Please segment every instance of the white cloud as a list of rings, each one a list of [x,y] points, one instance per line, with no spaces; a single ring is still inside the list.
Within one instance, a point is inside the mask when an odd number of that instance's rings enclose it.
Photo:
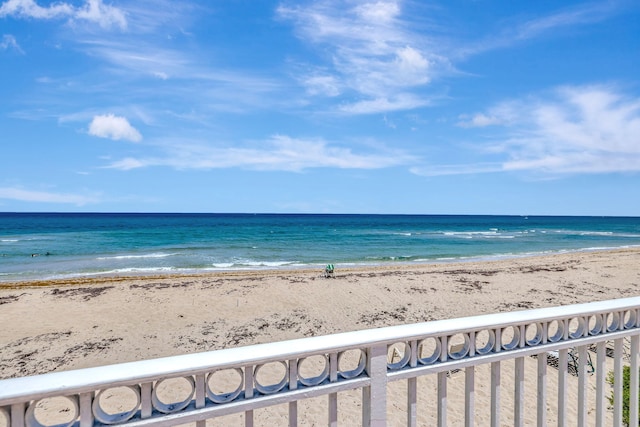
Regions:
[[[484,127],[492,125],[496,125],[501,124],[502,120],[498,116],[489,114],[481,113],[477,113],[470,118],[465,115],[460,116],[459,126],[468,128],[477,127]]]
[[[140,158],[126,158],[111,163],[108,168],[124,170],[156,166],[166,166],[181,170],[196,169],[241,168],[257,170],[284,171],[300,171],[313,168],[369,169],[386,168],[414,162],[415,158],[399,151],[383,151],[375,153],[356,154],[351,148],[332,145],[320,139],[298,139],[283,135],[275,135],[258,147],[213,147],[197,142],[190,143],[183,141],[167,144],[163,147],[165,155],[156,157]]]
[[[470,126],[503,125],[506,135],[488,147],[492,152],[508,156],[503,163],[504,170],[529,170],[556,174],[575,173],[640,172],[640,98],[631,98],[608,86],[567,86],[556,89],[546,98],[533,97],[504,103],[492,109],[487,114],[481,113],[474,115],[472,120],[464,123]]]
[[[540,18],[528,21],[516,28],[515,36],[519,39],[528,39],[537,37],[544,33],[556,30],[559,28],[588,24],[601,21],[607,18],[616,11],[616,7],[615,2],[590,2],[571,7],[553,14]]]
[[[341,94],[340,83],[335,76],[327,75],[310,75],[303,78],[303,82],[306,87],[307,91],[310,95],[322,95],[330,97],[334,97]]]
[[[479,164],[449,165],[438,165],[418,167],[414,167],[410,168],[410,172],[416,175],[432,177],[438,176],[459,175],[479,174],[501,172],[505,171],[504,165],[497,163],[483,163]]]
[[[400,49],[396,52],[395,65],[398,73],[396,77],[404,81],[409,85],[414,85],[425,84],[429,82],[429,71],[430,63],[420,52],[413,48],[408,46]]]
[[[74,8],[68,4],[64,3],[55,3],[45,7],[40,6],[33,0],[8,0],[0,6],[0,17],[9,16],[14,16],[24,18],[47,19],[53,19],[59,17],[67,17],[73,14]]]
[[[394,20],[400,14],[400,7],[396,1],[379,1],[375,2],[365,3],[354,8],[355,13],[361,17],[364,21],[373,22],[388,23]]]
[[[77,19],[97,23],[103,28],[109,28],[113,26],[119,27],[123,30],[127,28],[127,21],[124,12],[119,9],[109,5],[105,5],[101,0],[87,0],[84,6],[75,10],[74,18]]]
[[[391,97],[374,98],[356,102],[355,103],[340,105],[339,110],[344,113],[355,114],[363,114],[380,113],[413,109],[419,107],[428,105],[430,101],[427,99],[417,97],[411,94],[402,93]]]
[[[127,26],[127,22],[126,17],[123,11],[110,5],[106,5],[100,0],[85,0],[84,6],[76,7],[71,4],[63,2],[52,3],[47,6],[41,6],[34,0],[8,0],[0,5],[0,17],[11,16],[30,19],[46,19],[67,18],[73,21],[86,21],[99,24],[102,28],[108,28],[116,26],[124,30]]]
[[[519,22],[507,22],[507,28],[494,34],[456,50],[455,56],[462,57],[479,54],[491,50],[510,47],[527,40],[543,37],[548,34],[556,35],[561,30],[600,22],[618,13],[624,9],[624,2],[584,2],[575,6],[571,6],[545,16]]]
[[[109,138],[115,140],[123,139],[135,142],[138,142],[142,140],[142,136],[137,129],[132,126],[125,117],[116,116],[112,114],[100,115],[94,116],[92,122],[90,123],[88,133],[91,135],[103,138]]]
[[[110,164],[108,168],[123,170],[129,170],[151,166],[157,165],[157,161],[153,160],[140,160],[132,158],[126,158],[119,160]]]
[[[73,204],[78,206],[82,206],[87,204],[96,203],[99,201],[96,197],[75,194],[63,193],[56,193],[41,191],[27,190],[22,188],[0,187],[0,199],[8,199],[28,202],[51,203]]]
[[[19,52],[22,53],[24,52],[18,44],[14,36],[5,34],[0,41],[0,50],[6,50],[10,48],[14,49]]]
[[[162,80],[166,80],[170,77],[169,76],[168,74],[164,72],[155,71],[151,73],[156,77]]]
[[[303,6],[283,7],[278,8],[279,16],[293,22],[298,33],[303,40],[320,46],[323,53],[328,52],[325,72],[312,71],[298,78],[311,95],[336,96],[340,94],[346,96],[354,95],[362,100],[348,102],[355,105],[349,108],[340,108],[340,111],[360,114],[401,109],[411,109],[425,104],[410,102],[384,102],[399,93],[405,93],[405,97],[416,97],[411,91],[428,84],[447,60],[426,49],[425,36],[411,31],[409,23],[401,19],[401,6],[399,1],[376,1],[362,3],[354,7],[347,2],[327,0]]]

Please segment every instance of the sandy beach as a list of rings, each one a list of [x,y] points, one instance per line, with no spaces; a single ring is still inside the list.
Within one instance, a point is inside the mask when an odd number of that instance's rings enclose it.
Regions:
[[[335,278],[325,279],[318,270],[294,270],[241,272],[187,276],[122,277],[0,284],[0,379],[166,356],[355,330],[496,312],[562,305],[634,296],[640,294],[640,248],[609,251],[573,253],[549,256],[465,263],[389,266],[361,269],[337,268]],[[535,362],[527,362],[535,379]]]

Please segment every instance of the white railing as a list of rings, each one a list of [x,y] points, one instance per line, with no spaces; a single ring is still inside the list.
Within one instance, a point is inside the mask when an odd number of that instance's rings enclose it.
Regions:
[[[203,427],[206,420],[234,414],[248,426],[256,424],[253,412],[284,404],[286,421],[291,427],[306,419],[297,406],[303,400],[327,395],[326,414],[329,426],[338,424],[339,396],[361,389],[360,401],[362,425],[383,426],[389,422],[388,400],[392,383],[403,382],[402,424],[415,427],[425,407],[430,406],[436,425],[459,424],[451,416],[458,416],[460,424],[499,426],[507,411],[508,424],[519,426],[527,424],[548,425],[550,415],[558,426],[567,425],[570,411],[578,425],[603,425],[607,422],[622,424],[622,383],[623,363],[631,363],[630,420],[638,420],[638,365],[640,322],[640,297],[445,320],[359,331],[142,361],[0,381],[0,424],[13,427],[53,425],[89,427],[97,425],[164,426],[192,423]],[[424,390],[417,382],[427,377],[433,378],[435,402],[423,405]],[[128,394],[126,407],[115,405],[108,396],[116,392]],[[447,392],[449,382],[464,379],[464,385],[455,396]],[[525,381],[525,360],[527,365],[535,364],[535,382]],[[503,384],[507,365],[515,381],[507,390]],[[613,364],[614,388],[610,387],[606,378],[609,364]],[[476,374],[482,366],[489,372],[485,380],[476,382]],[[475,418],[483,411],[487,413],[486,423]],[[452,409],[453,400],[462,402],[460,407]],[[574,385],[577,399],[569,400]],[[592,353],[596,360],[593,369],[589,362]],[[611,409],[608,400],[610,392],[614,397]],[[61,413],[64,421],[51,421]],[[483,391],[482,402],[477,394],[481,387]],[[65,408],[61,410],[50,409],[57,405]],[[532,406],[535,413],[524,413]]]

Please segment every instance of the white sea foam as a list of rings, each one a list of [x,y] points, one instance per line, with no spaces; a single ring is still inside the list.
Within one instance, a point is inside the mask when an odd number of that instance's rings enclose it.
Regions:
[[[292,264],[294,262],[292,261],[274,261],[270,262],[266,261],[250,261],[252,262],[247,262],[241,263],[244,265],[254,267],[279,267]]]
[[[107,273],[108,274],[115,273],[113,274],[125,273],[158,272],[165,272],[178,270],[173,267],[141,267],[143,268],[135,267],[131,267],[129,268],[115,269]]]
[[[495,229],[491,229],[491,231],[481,231],[447,232],[443,232],[444,235],[450,237],[466,239],[482,238],[489,239],[495,238],[502,239],[512,239],[516,237],[516,234],[522,234],[517,232],[510,234],[505,234],[501,233]]]
[[[99,257],[95,259],[102,260],[111,260],[134,259],[157,258],[163,258],[173,256],[178,254],[175,253],[149,253],[151,254],[131,255],[123,255],[104,257]]]
[[[583,231],[578,233],[583,236],[591,236],[589,235],[598,236],[611,236],[615,233],[611,232],[606,232],[588,231]]]
[[[300,264],[293,261],[264,261],[242,260],[237,260],[233,262],[212,263],[212,268],[207,268],[207,270],[215,269],[238,270],[242,270],[258,268],[273,268],[298,265],[299,266],[303,266],[306,264]]]
[[[213,267],[218,268],[230,268],[234,266],[235,264],[232,262],[228,262],[230,263],[212,263]]]

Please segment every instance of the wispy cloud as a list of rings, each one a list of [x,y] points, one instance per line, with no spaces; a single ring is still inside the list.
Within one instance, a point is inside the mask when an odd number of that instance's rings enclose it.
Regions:
[[[89,126],[88,133],[94,136],[116,140],[124,139],[129,141],[138,142],[142,140],[142,136],[138,130],[133,127],[125,117],[117,116],[110,114],[105,115],[98,115],[94,117]]]
[[[477,41],[456,49],[453,55],[457,58],[480,54],[492,50],[510,47],[526,41],[552,34],[556,34],[560,29],[570,29],[575,27],[597,23],[607,19],[623,10],[622,3],[613,1],[595,2],[584,3],[574,6],[567,7],[554,13],[519,22],[509,22],[508,27],[488,36],[482,37]]]
[[[603,85],[587,86],[566,86],[555,89],[546,98],[533,97],[505,102],[490,109],[486,112],[465,117],[460,124],[467,127],[494,127],[505,132],[505,136],[484,147],[492,153],[507,156],[501,167],[505,170],[524,170],[555,174],[584,173],[640,172],[640,98],[627,97],[614,87]]]
[[[500,163],[479,163],[475,164],[443,165],[417,166],[409,168],[410,172],[416,175],[430,177],[460,175],[473,175],[489,173],[504,172],[505,170],[504,165]]]
[[[346,103],[338,106],[338,110],[345,113],[354,114],[359,114],[382,113],[403,110],[408,110],[424,106],[429,105],[430,101],[415,95],[408,93],[402,93],[386,97],[379,97],[361,101],[357,101],[352,103]]]
[[[50,203],[73,204],[73,205],[82,206],[88,204],[98,203],[99,199],[95,196],[91,196],[67,193],[59,193],[43,191],[32,190],[16,187],[0,187],[0,199],[7,199],[27,202]]]
[[[412,31],[408,22],[402,19],[402,2],[392,0],[360,3],[356,4],[340,1],[327,0],[302,6],[279,6],[278,13],[281,18],[293,22],[297,33],[303,40],[328,52],[324,65],[310,66],[298,79],[305,86],[309,94],[330,97],[342,95],[346,98],[361,98],[357,101],[342,102],[339,110],[345,113],[358,114],[410,109],[428,104],[428,100],[412,91],[430,83],[432,79],[447,63],[446,59],[425,48],[426,43],[422,36]]]
[[[8,0],[0,5],[0,17],[11,16],[18,18],[31,19],[68,19],[72,21],[84,21],[97,24],[101,27],[107,29],[113,27],[117,27],[123,30],[127,28],[127,22],[126,17],[123,11],[113,6],[104,4],[101,0],[86,0],[82,6],[76,7],[69,3],[61,2],[50,4],[47,6],[41,6],[34,0]]]
[[[39,5],[33,0],[8,0],[1,5],[0,6],[0,17],[13,16],[21,18],[46,19],[52,19],[60,17],[68,17],[73,15],[74,7],[65,3],[58,3],[43,7]]]
[[[0,41],[0,50],[4,50],[13,49],[17,51],[17,52],[24,53],[23,51],[17,42],[14,36],[5,34]]]
[[[298,139],[283,135],[275,135],[268,140],[250,147],[214,147],[201,142],[191,142],[167,143],[159,148],[165,153],[161,156],[136,158],[130,157],[112,162],[107,168],[126,170],[157,166],[168,166],[180,170],[195,169],[245,168],[243,169],[278,171],[293,171],[297,172],[313,168],[370,169],[385,168],[409,163],[415,161],[414,157],[397,150],[383,150],[373,153],[356,154],[351,148],[328,143],[320,139]]]

